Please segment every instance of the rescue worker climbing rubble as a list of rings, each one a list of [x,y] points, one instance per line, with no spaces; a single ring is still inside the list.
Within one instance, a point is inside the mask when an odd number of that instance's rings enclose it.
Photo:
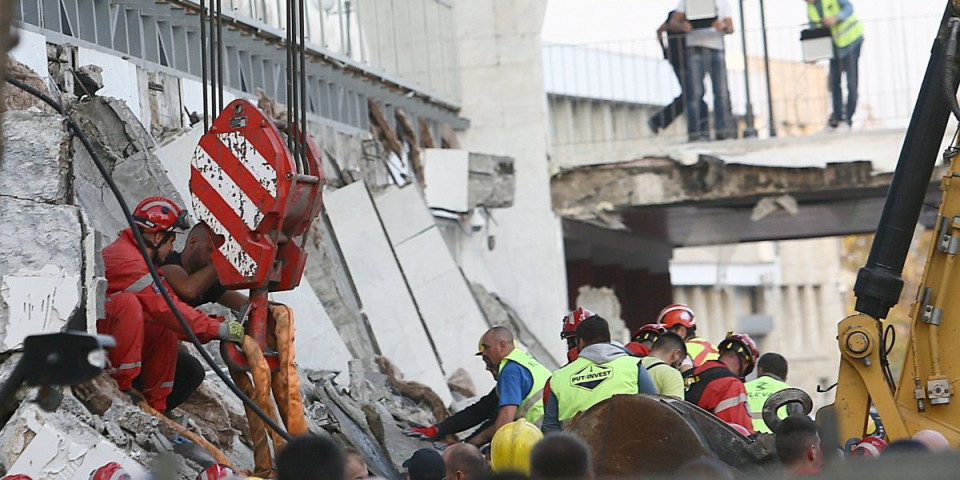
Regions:
[[[646,369],[640,365],[641,360],[628,354],[624,348],[611,342],[609,326],[606,320],[599,316],[595,315],[580,322],[576,336],[579,355],[576,360],[556,371],[551,379],[551,393],[546,402],[542,430],[546,433],[561,430],[563,422],[616,394],[658,393]]]
[[[686,343],[688,356],[679,371],[686,373],[710,360],[717,360],[718,352],[708,340],[696,336],[696,318],[692,309],[685,304],[675,303],[664,308],[658,315],[657,323],[663,324],[666,329],[680,335]]]
[[[708,360],[693,370],[692,374],[687,380],[686,400],[712,413],[725,422],[741,426],[749,432],[754,433],[752,420],[748,408],[746,392],[742,378],[750,373],[753,369],[759,353],[754,342],[748,335],[731,333],[718,345],[719,353],[719,360]]]
[[[167,399],[172,390],[175,376],[178,340],[188,338],[151,277],[146,263],[138,250],[132,229],[125,229],[115,241],[102,250],[107,282],[106,317],[97,321],[98,333],[113,335],[117,344],[109,353],[112,374],[120,389],[137,401],[139,395],[133,392],[133,383],[139,376],[143,397],[150,406],[163,413],[168,410]],[[186,229],[185,212],[172,201],[163,197],[147,197],[134,209],[133,215],[154,264],[158,265],[172,250],[176,231]],[[216,339],[239,342],[243,339],[243,328],[240,323],[210,316],[189,306],[173,296],[174,304],[199,340],[204,343]]]

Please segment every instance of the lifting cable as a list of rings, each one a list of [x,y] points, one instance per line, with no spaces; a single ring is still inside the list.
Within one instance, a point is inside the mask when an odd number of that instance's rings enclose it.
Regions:
[[[287,64],[286,72],[287,136],[287,146],[293,158],[298,174],[309,174],[306,167],[308,163],[305,156],[306,118],[307,110],[305,40],[305,20],[304,1],[288,0],[286,4],[286,32],[285,45]]]
[[[68,126],[80,140],[117,201],[136,241],[138,250],[145,261],[155,287],[162,296],[183,330],[202,357],[235,396],[241,400],[245,407],[256,414],[268,426],[287,441],[292,440],[292,436],[280,426],[239,388],[219,367],[201,343],[175,305],[169,291],[165,288],[148,252],[142,235],[134,220],[123,196],[84,132],[61,104],[44,93],[12,77],[7,77],[6,81],[46,103],[64,117]]]

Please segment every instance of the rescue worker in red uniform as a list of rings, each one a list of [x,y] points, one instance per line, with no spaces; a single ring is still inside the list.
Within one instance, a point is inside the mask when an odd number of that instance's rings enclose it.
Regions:
[[[121,232],[120,237],[102,250],[108,284],[107,291],[106,318],[97,321],[98,333],[112,335],[116,340],[116,347],[108,352],[113,374],[121,391],[131,394],[136,379],[142,387],[143,398],[155,409],[161,412],[167,412],[167,398],[172,390],[178,352],[178,341],[189,339],[153,282],[146,263],[140,253],[132,229],[126,229]],[[154,265],[159,266],[172,249],[176,231],[186,228],[185,212],[169,199],[162,197],[148,197],[138,204],[133,213],[137,225],[141,232]],[[243,326],[237,322],[227,322],[221,317],[212,317],[187,305],[173,295],[175,305],[199,340],[204,343],[217,339],[236,342],[243,341]]]
[[[717,360],[718,352],[709,341],[696,335],[696,318],[692,309],[685,304],[675,303],[664,308],[658,316],[657,323],[663,324],[666,329],[677,334],[683,338],[687,346],[688,357],[681,366],[680,371],[688,375],[692,369],[698,367],[708,360]]]
[[[719,345],[719,360],[707,360],[703,365],[694,369],[693,373],[687,380],[686,400],[712,413],[727,423],[739,425],[751,433],[755,433],[748,407],[748,399],[742,378],[753,370],[759,354],[755,344],[747,334],[729,334]]]

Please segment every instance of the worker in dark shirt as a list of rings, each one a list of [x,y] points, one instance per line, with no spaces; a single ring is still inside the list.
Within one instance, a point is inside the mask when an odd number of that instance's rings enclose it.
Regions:
[[[663,51],[663,56],[671,65],[681,88],[681,94],[674,98],[672,102],[663,107],[648,119],[648,126],[654,134],[669,127],[676,118],[683,114],[685,106],[685,97],[683,89],[685,84],[686,69],[685,65],[686,33],[669,21],[673,11],[668,13],[666,21],[657,29],[657,39]],[[707,104],[701,99],[701,111],[707,111]],[[666,42],[663,41],[666,35]]]
[[[208,303],[218,303],[235,311],[240,311],[248,302],[248,297],[238,292],[226,289],[219,281],[216,270],[210,259],[213,247],[211,236],[207,227],[203,224],[197,224],[189,231],[183,252],[171,252],[163,261],[160,270],[169,285],[183,302],[195,307]],[[183,351],[179,351],[172,390],[167,400],[168,411],[185,402],[201,384],[205,376],[204,368],[198,359]]]

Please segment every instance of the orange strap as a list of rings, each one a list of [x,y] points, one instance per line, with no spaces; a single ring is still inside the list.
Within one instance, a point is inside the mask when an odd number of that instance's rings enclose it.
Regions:
[[[267,439],[267,435],[266,426],[262,419],[244,404],[245,413],[248,421],[250,439],[254,453],[254,475],[263,478],[269,478],[273,476],[273,469],[269,443]],[[255,397],[254,386],[248,375],[244,372],[231,370],[230,373],[236,385],[249,397]]]
[[[300,392],[300,385],[295,358],[295,340],[294,317],[292,309],[286,306],[276,306],[271,308],[271,312],[276,324],[275,330],[280,367],[278,374],[273,376],[273,390],[281,416],[289,433],[294,436],[299,436],[308,433],[304,412],[304,407]]]
[[[231,461],[217,448],[201,436],[190,431],[181,425],[171,420],[161,413],[154,409],[145,401],[140,401],[139,408],[157,418],[175,431],[181,436],[202,447],[206,450],[216,459],[217,463],[223,464],[235,470]]]

